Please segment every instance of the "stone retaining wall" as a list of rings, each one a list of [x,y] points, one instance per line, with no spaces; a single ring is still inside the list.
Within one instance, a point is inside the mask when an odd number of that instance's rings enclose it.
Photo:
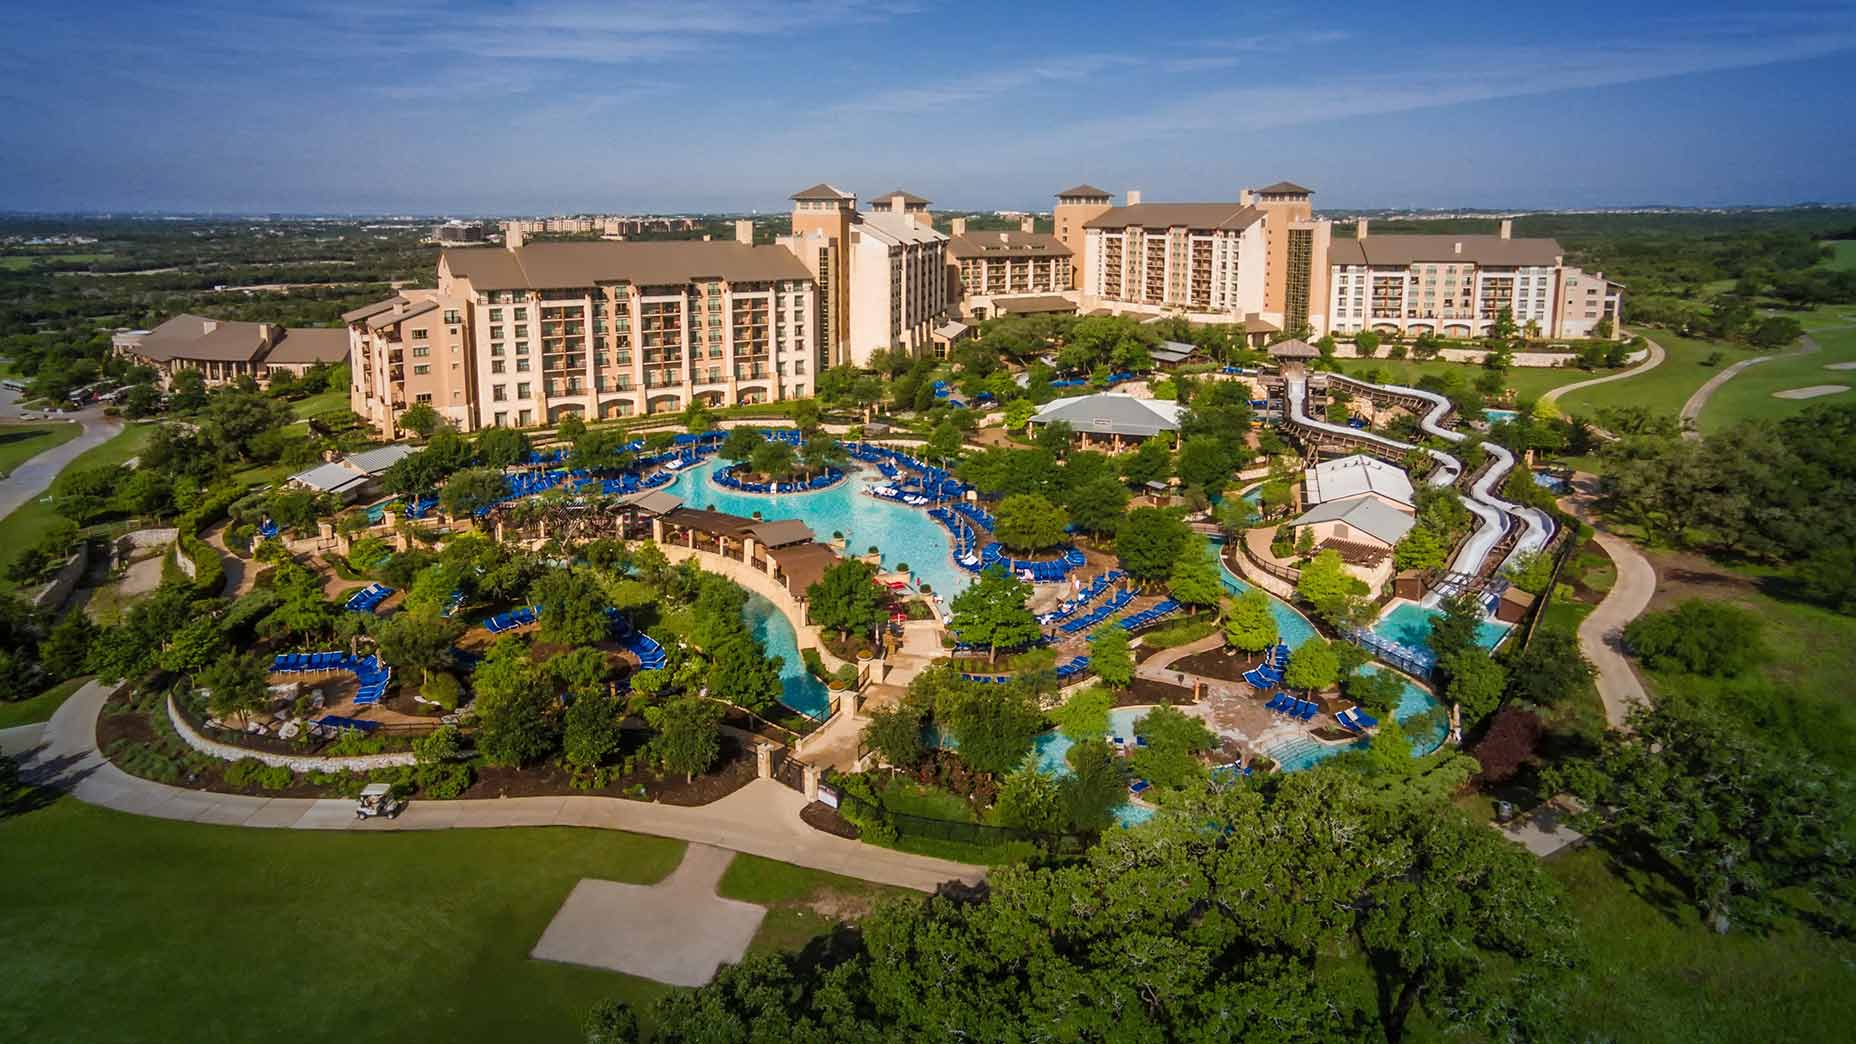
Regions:
[[[169,695],[167,703],[168,717],[177,734],[191,748],[201,753],[227,761],[254,758],[267,765],[287,767],[295,772],[370,771],[374,769],[413,765],[416,757],[410,752],[338,757],[322,757],[310,755],[290,755],[257,751],[209,739],[196,732],[180,714],[173,697]]]
[[[68,559],[51,581],[32,596],[32,603],[36,608],[54,611],[62,607],[75,590],[88,568],[89,562],[89,541],[80,540],[72,557]]]
[[[133,550],[162,547],[177,540],[179,536],[178,527],[141,529],[127,533],[117,538],[118,554],[125,554]]]

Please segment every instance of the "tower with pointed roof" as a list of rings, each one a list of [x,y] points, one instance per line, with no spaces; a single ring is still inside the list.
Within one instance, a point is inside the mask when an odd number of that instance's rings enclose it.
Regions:
[[[1076,289],[1086,285],[1083,276],[1085,234],[1084,229],[1087,222],[1099,216],[1111,208],[1111,193],[1084,183],[1057,193],[1057,202],[1053,210],[1053,234],[1072,252],[1071,281],[1070,289]]]
[[[841,364],[849,336],[849,246],[852,227],[857,219],[856,196],[823,182],[793,194],[792,235],[780,240],[811,271],[818,286],[820,368]]]

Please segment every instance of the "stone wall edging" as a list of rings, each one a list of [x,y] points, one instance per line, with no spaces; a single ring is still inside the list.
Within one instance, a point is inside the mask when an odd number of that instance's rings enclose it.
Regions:
[[[167,716],[177,734],[189,747],[202,754],[228,761],[254,758],[267,765],[287,767],[294,772],[369,771],[381,768],[415,765],[415,755],[410,752],[385,753],[372,755],[323,757],[310,755],[288,755],[252,750],[208,739],[194,730],[179,713],[174,698],[171,694],[167,700]]]
[[[53,579],[31,597],[35,608],[57,611],[71,596],[89,567],[89,542],[80,540],[77,544],[73,554],[59,569]]]

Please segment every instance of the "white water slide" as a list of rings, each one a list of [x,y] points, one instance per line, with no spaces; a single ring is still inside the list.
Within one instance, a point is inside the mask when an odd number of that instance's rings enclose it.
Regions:
[[[1510,518],[1518,519],[1525,528],[1504,566],[1517,556],[1543,549],[1554,531],[1554,522],[1545,512],[1502,501],[1492,493],[1515,466],[1514,456],[1505,448],[1491,442],[1483,442],[1484,448],[1496,461],[1472,486],[1464,504],[1479,520],[1476,528],[1451,563],[1452,571],[1474,575],[1479,572],[1492,549],[1509,529]],[[1312,418],[1305,412],[1306,379],[1298,376],[1286,378],[1289,415],[1295,422],[1319,429],[1371,441],[1404,452],[1418,447],[1369,432]],[[1403,386],[1371,384],[1348,377],[1346,382],[1399,395],[1421,398],[1433,406],[1419,421],[1422,431],[1452,442],[1461,442],[1466,437],[1439,424],[1452,407],[1447,398],[1432,392]],[[1453,484],[1463,471],[1461,461],[1438,450],[1423,449],[1442,466],[1429,479],[1433,486]]]

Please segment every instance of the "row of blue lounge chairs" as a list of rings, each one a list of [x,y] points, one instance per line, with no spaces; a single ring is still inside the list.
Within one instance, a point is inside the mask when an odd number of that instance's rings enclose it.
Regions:
[[[326,715],[311,721],[312,725],[335,731],[351,730],[369,733],[380,728],[382,723],[376,721],[336,715]]]
[[[642,632],[635,629],[617,608],[607,608],[606,613],[610,623],[612,633],[622,646],[639,658],[641,669],[662,670],[667,664],[667,655],[659,643]]]
[[[1244,673],[1242,677],[1246,683],[1259,690],[1271,688],[1281,684],[1290,659],[1290,650],[1286,644],[1279,644],[1266,652],[1264,662]]]
[[[1127,576],[1122,570],[1112,569],[1098,576],[1086,587],[1071,599],[1061,602],[1057,610],[1044,614],[1039,621],[1043,626],[1054,626],[1063,622],[1084,608],[1112,586]]]
[[[538,618],[538,610],[532,606],[524,606],[507,612],[494,615],[483,622],[483,626],[493,634],[499,634],[515,628],[536,622]]]
[[[1130,632],[1154,622],[1177,611],[1180,604],[1169,597],[1147,609],[1129,616],[1119,621],[1121,627]]]
[[[1056,582],[1064,579],[1071,571],[1084,565],[1086,561],[1081,551],[1074,548],[1067,549],[1059,560],[1044,562],[1011,559],[1005,555],[1003,545],[994,542],[981,549],[977,563],[969,563],[963,559],[959,562],[970,571],[982,572],[994,565],[1003,566],[1015,576],[1033,582]]]
[[[264,518],[258,526],[256,531],[258,536],[263,539],[269,539],[277,537],[280,531],[279,524],[268,518]]]
[[[1009,683],[1013,678],[1009,675],[978,675],[963,672],[961,676],[964,680],[985,684],[1002,684]]]
[[[1319,705],[1313,701],[1307,701],[1292,697],[1283,692],[1278,692],[1265,705],[1265,709],[1275,713],[1279,713],[1304,722],[1311,720],[1320,713]]]
[[[1058,680],[1067,680],[1077,676],[1088,670],[1090,663],[1090,656],[1080,656],[1058,666],[1055,671]]]
[[[1062,624],[1058,629],[1065,634],[1075,634],[1089,629],[1109,618],[1115,612],[1126,606],[1134,599],[1135,595],[1131,590],[1122,590],[1085,616],[1079,617]]]
[[[392,671],[390,667],[382,665],[377,656],[356,657],[340,651],[309,653],[285,653],[274,656],[270,673],[289,674],[316,674],[334,672],[353,673],[360,686],[354,701],[358,706],[378,703],[392,682]]]
[[[1337,721],[1342,727],[1354,732],[1363,732],[1377,726],[1378,721],[1357,706],[1342,711],[1335,715]]]
[[[363,589],[352,594],[345,603],[346,609],[356,612],[372,613],[377,607],[394,593],[394,589],[378,583],[374,583]]]
[[[806,492],[828,488],[844,478],[844,471],[829,466],[820,474],[804,482],[784,482],[764,483],[742,481],[737,475],[743,465],[736,465],[716,471],[711,477],[718,485],[748,493],[775,494]]]
[[[994,531],[996,521],[990,514],[980,507],[964,502],[956,502],[953,506],[953,510],[957,512],[984,531],[990,533]]]

